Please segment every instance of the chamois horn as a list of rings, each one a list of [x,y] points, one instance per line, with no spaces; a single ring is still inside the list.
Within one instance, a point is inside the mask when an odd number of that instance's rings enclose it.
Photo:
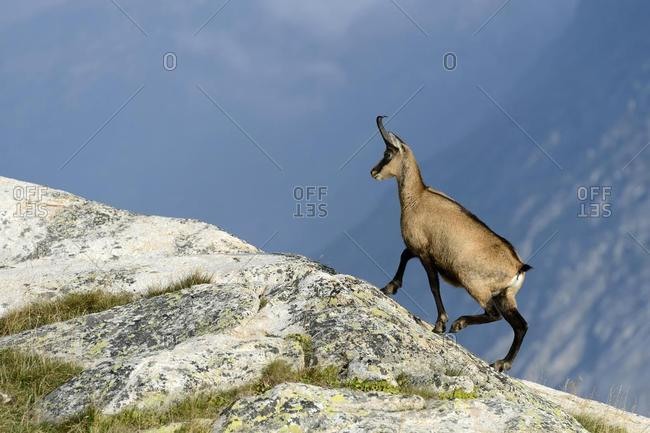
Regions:
[[[389,135],[389,134],[386,130],[383,124],[383,119],[387,116],[378,116],[376,120],[377,124],[378,127],[384,141],[387,146],[393,146],[393,145],[390,140]]]

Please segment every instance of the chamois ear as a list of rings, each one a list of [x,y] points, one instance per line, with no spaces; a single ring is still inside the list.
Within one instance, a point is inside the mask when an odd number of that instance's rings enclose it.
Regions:
[[[391,132],[386,130],[383,124],[383,119],[387,116],[378,116],[376,120],[380,133],[387,147],[401,152],[403,148],[401,139]]]

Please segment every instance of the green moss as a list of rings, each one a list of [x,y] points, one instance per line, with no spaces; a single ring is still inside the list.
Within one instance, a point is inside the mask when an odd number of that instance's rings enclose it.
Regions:
[[[195,285],[206,284],[211,284],[213,281],[213,276],[204,272],[197,270],[184,277],[163,286],[155,286],[150,288],[144,296],[148,298],[158,296],[164,294],[177,292],[181,290],[189,288]]]
[[[576,420],[587,430],[592,433],[627,433],[627,429],[619,426],[615,426],[608,423],[604,417],[598,417],[590,414],[582,413],[573,415]]]
[[[412,384],[407,376],[402,374],[397,377],[397,386],[386,380],[364,380],[356,378],[348,380],[343,380],[339,378],[340,371],[336,366],[314,367],[296,371],[285,361],[278,360],[268,365],[264,370],[261,378],[255,385],[255,393],[263,393],[281,383],[290,382],[304,383],[327,388],[344,388],[366,392],[375,391],[405,395],[417,395],[427,399],[442,399],[446,400],[457,399],[472,399],[477,397],[475,391],[467,392],[461,389],[456,389],[450,392],[440,393],[434,392],[422,387],[418,387]]]
[[[389,393],[393,394],[397,394],[401,391],[399,387],[393,385],[389,382],[384,380],[371,381],[367,380],[362,380],[355,378],[343,383],[343,386],[350,389],[368,392],[369,391],[377,391]]]
[[[443,400],[468,399],[474,399],[478,396],[475,391],[467,392],[461,389],[454,389],[453,391],[440,393],[437,396],[438,399]]]
[[[0,320],[0,336],[14,334],[25,330],[34,329],[49,324],[64,321],[77,317],[107,310],[114,307],[126,304],[134,300],[134,295],[128,293],[112,294],[97,289],[89,292],[77,293],[71,293],[54,300],[36,302],[17,310],[12,311]]]

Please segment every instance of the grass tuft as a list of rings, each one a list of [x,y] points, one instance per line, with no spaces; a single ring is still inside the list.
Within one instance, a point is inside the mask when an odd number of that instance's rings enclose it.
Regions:
[[[604,417],[599,417],[589,414],[584,413],[574,415],[574,418],[587,430],[592,433],[627,433],[627,429],[623,427],[613,425],[608,423]]]
[[[263,297],[261,297],[259,302],[259,306],[258,311],[262,310],[263,308],[267,306],[269,302],[267,298]]]
[[[350,389],[367,392],[374,391],[384,392],[394,394],[399,394],[402,390],[398,387],[393,385],[389,382],[384,380],[377,380],[371,381],[354,378],[343,383],[343,386]]]
[[[23,353],[9,349],[2,349],[0,353],[0,390],[10,398],[10,402],[0,405],[0,431],[11,433],[33,432],[37,431],[48,432],[66,431],[45,425],[38,429],[34,428],[30,418],[30,413],[33,403],[70,379],[81,372],[81,368],[68,363],[47,359],[35,354]]]
[[[87,292],[70,293],[56,299],[48,301],[40,301],[10,312],[0,319],[0,336],[9,335],[86,315],[103,311],[132,302],[138,298],[136,294],[126,293],[110,293],[98,289]],[[143,297],[148,298],[189,288],[195,285],[210,283],[214,280],[212,276],[200,271],[196,271],[165,286],[151,287]]]
[[[154,287],[150,288],[144,297],[149,298],[186,289],[195,285],[210,284],[213,282],[213,275],[197,270],[188,275],[177,280],[167,285]]]
[[[13,334],[46,325],[71,319],[77,317],[102,311],[131,302],[134,298],[133,294],[123,293],[114,294],[96,290],[88,292],[78,293],[70,293],[54,300],[38,302],[26,306],[20,309],[10,312],[0,319],[0,336]]]
[[[277,360],[270,363],[262,372],[261,378],[253,385],[253,389],[256,394],[260,394],[269,390],[279,384],[289,382],[298,382],[300,373],[295,370],[284,360]]]
[[[80,433],[84,432],[103,433],[134,433],[147,429],[161,427],[175,423],[183,423],[181,431],[196,433],[211,432],[212,421],[221,410],[243,396],[252,394],[252,387],[249,386],[223,392],[199,393],[186,398],[164,410],[145,410],[130,408],[113,416],[102,415],[98,410],[91,408],[81,415],[62,424],[38,423],[34,420],[33,413],[34,403],[81,372],[81,368],[71,364],[11,349],[2,349],[0,353],[0,390],[11,398],[10,403],[0,404],[0,433]]]

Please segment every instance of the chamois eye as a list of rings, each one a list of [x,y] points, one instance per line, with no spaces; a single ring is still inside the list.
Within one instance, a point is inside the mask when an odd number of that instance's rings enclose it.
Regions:
[[[387,151],[384,154],[384,158],[386,159],[390,159],[391,157],[391,153]]]

